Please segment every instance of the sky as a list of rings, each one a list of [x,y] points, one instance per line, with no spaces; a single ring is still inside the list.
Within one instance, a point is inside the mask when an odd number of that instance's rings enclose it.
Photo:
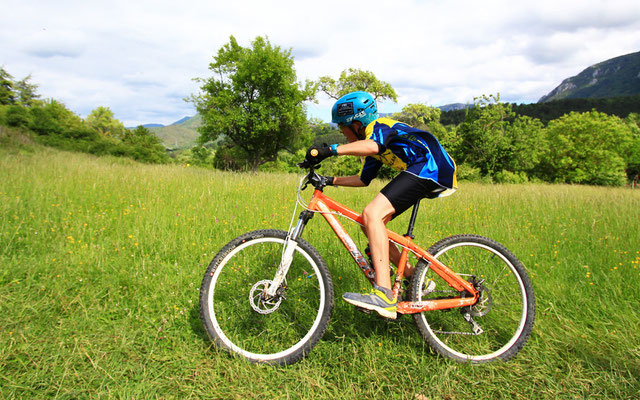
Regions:
[[[315,80],[324,75],[337,79],[343,70],[354,68],[373,72],[378,79],[390,83],[398,94],[398,103],[386,101],[379,105],[380,112],[397,112],[408,104],[417,103],[438,106],[454,103],[473,103],[474,97],[499,93],[503,102],[534,103],[566,79],[599,62],[640,50],[640,0],[539,0],[533,1],[451,0],[287,1],[211,0],[200,1],[92,0],[0,0],[0,65],[17,80],[30,75],[41,96],[63,102],[71,110],[83,118],[99,106],[109,107],[126,126],[154,123],[169,124],[196,113],[195,106],[183,99],[199,92],[199,83],[193,79],[213,76],[208,66],[232,34],[244,48],[258,36],[268,37],[270,44],[292,50],[298,81]],[[333,100],[320,93],[316,103],[306,104],[309,116],[328,121]]]

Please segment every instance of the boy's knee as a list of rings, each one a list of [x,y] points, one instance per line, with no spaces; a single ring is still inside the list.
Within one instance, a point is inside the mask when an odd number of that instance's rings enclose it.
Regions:
[[[381,222],[386,224],[390,218],[390,215],[385,215],[387,214],[384,209],[380,209],[374,205],[370,204],[365,207],[362,213],[363,220],[365,227],[372,223],[376,223]]]

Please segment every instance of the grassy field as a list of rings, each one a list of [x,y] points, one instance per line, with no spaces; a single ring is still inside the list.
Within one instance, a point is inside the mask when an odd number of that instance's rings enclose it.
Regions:
[[[149,166],[113,158],[103,158],[3,143],[0,157],[0,398],[223,398],[312,399],[373,398],[423,399],[639,398],[640,387],[640,191],[622,188],[539,185],[492,185],[463,184],[453,197],[423,202],[416,232],[417,241],[426,246],[447,235],[470,232],[491,237],[508,246],[526,265],[535,287],[537,311],[535,329],[525,349],[512,361],[473,367],[438,358],[424,343],[409,316],[390,323],[358,312],[338,299],[344,291],[361,290],[365,281],[322,219],[313,219],[304,237],[320,251],[331,269],[337,298],[330,327],[307,359],[288,367],[253,365],[212,348],[198,318],[198,289],[207,264],[225,243],[247,230],[266,228],[288,229],[293,212],[297,175],[235,174],[176,166]],[[374,184],[366,189],[329,188],[327,193],[359,210],[381,187]],[[403,233],[408,216],[401,217],[390,226]],[[349,228],[358,244],[366,242],[357,227]]]

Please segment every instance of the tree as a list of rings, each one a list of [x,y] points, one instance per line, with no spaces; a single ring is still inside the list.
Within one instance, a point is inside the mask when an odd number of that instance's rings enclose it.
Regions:
[[[510,139],[508,135],[509,119],[513,118],[514,114],[510,105],[499,102],[499,95],[482,96],[474,99],[475,106],[470,109],[464,122],[458,130],[462,140],[460,147],[461,162],[466,162],[480,169],[483,175],[490,175],[503,169],[504,155],[508,150],[510,145]]]
[[[86,130],[81,118],[66,108],[65,104],[52,99],[38,102],[35,106],[31,107],[30,110],[32,117],[30,128],[40,135],[61,134],[71,137],[76,137],[76,131]]]
[[[115,119],[113,112],[107,107],[100,106],[95,109],[87,116],[86,121],[87,124],[103,136],[117,138],[121,137],[125,131],[125,127],[119,120]]]
[[[543,125],[541,121],[527,116],[519,116],[507,127],[507,133],[509,144],[503,156],[503,168],[511,172],[525,174],[529,176],[537,175],[541,178],[541,174],[538,170],[539,165],[548,157],[549,148]]]
[[[34,105],[39,97],[40,99],[40,95],[36,93],[38,86],[37,84],[33,84],[29,82],[31,79],[31,74],[19,81],[15,82],[15,91],[17,95],[17,103],[26,107],[30,107]]]
[[[129,155],[134,159],[145,162],[158,163],[163,163],[168,161],[169,159],[165,149],[160,140],[153,132],[142,126],[139,126],[133,130],[127,129],[122,133],[121,138],[123,144],[129,147]]]
[[[587,113],[571,113],[549,123],[547,130],[547,135],[550,145],[549,161],[552,169],[553,176],[557,182],[603,185],[623,185],[626,181],[626,165],[625,156],[633,142],[633,137],[631,127],[619,118],[594,111]]]
[[[229,43],[220,48],[209,68],[215,74],[209,79],[197,79],[203,84],[199,95],[190,97],[203,119],[203,124],[199,129],[201,143],[215,140],[223,134],[232,144],[243,150],[233,154],[244,154],[249,167],[253,170],[265,162],[275,160],[279,150],[286,149],[292,152],[309,144],[312,139],[306,117],[304,101],[314,96],[314,86],[309,82],[303,87],[297,81],[291,50],[284,50],[277,46],[273,46],[267,38],[257,37],[248,48],[241,47],[232,35]]]
[[[0,67],[0,105],[10,105],[15,103],[14,85],[13,78],[3,67]]]
[[[440,124],[441,110],[437,108],[428,106],[424,104],[408,104],[407,106],[403,107],[400,113],[394,113],[391,117],[401,121],[419,129],[426,130],[431,130],[430,125]]]
[[[21,106],[17,105],[9,105],[5,113],[5,118],[7,126],[16,127],[27,128],[30,123],[30,116],[29,111],[25,108]]]
[[[371,94],[377,101],[387,99],[397,102],[397,95],[391,84],[378,80],[372,72],[350,68],[347,70],[343,71],[337,81],[328,76],[320,77],[317,83],[320,90],[327,94],[330,98],[338,99],[343,96],[354,91],[365,91]]]

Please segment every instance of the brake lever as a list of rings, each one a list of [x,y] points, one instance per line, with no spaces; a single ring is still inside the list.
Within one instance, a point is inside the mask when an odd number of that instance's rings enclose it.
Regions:
[[[314,177],[319,175],[313,170],[320,168],[320,164],[315,165],[311,164],[306,158],[303,162],[295,164],[302,169],[309,169],[309,173],[307,175],[308,180],[307,180],[301,188],[301,191],[307,190],[306,189],[308,185],[312,181]]]

